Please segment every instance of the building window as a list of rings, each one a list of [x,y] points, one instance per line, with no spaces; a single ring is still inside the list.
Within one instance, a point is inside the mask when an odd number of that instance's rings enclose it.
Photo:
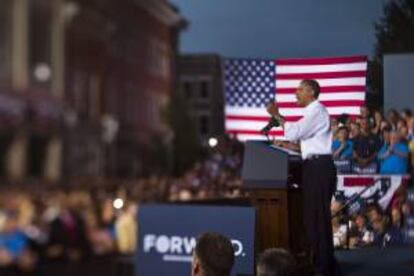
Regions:
[[[11,54],[11,24],[12,6],[10,0],[2,0],[0,3],[0,81],[4,84],[10,83],[11,69],[11,58],[10,60]]]
[[[0,178],[2,178],[6,177],[7,167],[7,153],[10,149],[10,146],[12,142],[12,134],[2,131],[0,131],[0,152],[4,153],[0,155]]]
[[[209,134],[209,120],[208,116],[204,115],[202,115],[199,120],[200,134],[204,136]]]
[[[169,76],[170,70],[169,65],[170,67],[170,61],[169,48],[167,43],[157,38],[154,37],[150,39],[149,44],[148,55],[149,61],[148,63],[149,73],[155,76],[166,78]]]
[[[32,135],[29,140],[27,162],[27,172],[28,176],[36,178],[40,178],[43,176],[46,157],[46,153],[47,149],[48,139],[42,136]]]
[[[183,85],[184,96],[188,99],[190,99],[192,96],[192,86],[190,82],[184,82]]]
[[[74,69],[73,78],[73,103],[74,107],[79,113],[83,118],[87,116],[87,103],[88,99],[85,96],[87,89],[87,76],[81,71],[79,70],[75,71]]]
[[[205,99],[209,98],[210,91],[209,90],[210,87],[209,82],[205,81],[202,81],[200,84],[200,97],[201,99]]]
[[[50,79],[43,80],[39,81],[35,74],[39,66],[50,67],[51,63],[51,20],[52,6],[50,0],[42,0],[38,1],[30,1],[29,18],[29,70],[31,81],[35,86],[47,89],[50,83]]]
[[[93,75],[89,77],[89,85],[88,94],[89,101],[88,99],[89,104],[88,108],[89,118],[94,119],[98,119],[100,114],[101,101],[100,96],[100,81],[98,76],[97,75]]]

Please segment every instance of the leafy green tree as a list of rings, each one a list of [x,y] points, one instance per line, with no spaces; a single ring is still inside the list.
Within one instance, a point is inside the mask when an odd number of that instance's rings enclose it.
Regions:
[[[192,166],[200,157],[201,147],[197,137],[195,125],[188,112],[188,109],[186,101],[180,93],[173,93],[170,99],[170,101],[164,114],[166,122],[167,122],[173,131],[172,150],[173,173],[176,175],[180,175]]]
[[[396,0],[394,1],[390,1],[385,5],[383,17],[375,24],[377,41],[375,52],[377,58],[381,58],[384,53],[393,53],[414,52],[414,0]]]
[[[414,0],[391,0],[385,5],[382,18],[375,24],[376,36],[375,56],[373,61],[369,63],[368,83],[370,88],[378,95],[383,95],[383,55],[389,53],[399,53],[414,52]],[[382,98],[380,104],[382,106]]]

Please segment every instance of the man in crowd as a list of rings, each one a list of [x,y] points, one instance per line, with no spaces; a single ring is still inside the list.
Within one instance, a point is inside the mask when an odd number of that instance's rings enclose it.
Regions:
[[[408,163],[409,149],[406,143],[402,142],[399,132],[393,130],[390,134],[390,144],[385,143],[380,150],[378,156],[379,161],[380,159],[380,174],[407,174]]]
[[[292,276],[297,275],[297,266],[295,258],[289,252],[284,249],[278,248],[271,248],[264,251],[259,257],[257,264],[256,275],[259,276]]]
[[[346,126],[341,126],[337,132],[337,138],[333,141],[332,148],[333,156],[335,164],[337,168],[338,173],[350,173],[351,169],[351,164],[353,144],[349,138],[348,129]]]
[[[380,141],[378,137],[372,134],[369,122],[367,118],[361,118],[360,122],[361,126],[361,134],[353,140],[353,154],[354,168],[354,172],[359,173],[375,174],[377,170],[376,158],[380,145]]]
[[[334,140],[332,145],[333,157],[336,160],[352,159],[352,149],[353,148],[352,141],[348,140],[349,134],[347,127],[343,126],[341,126],[338,130],[337,137],[338,138]]]
[[[230,240],[227,238],[219,234],[207,232],[203,234],[198,238],[196,246],[194,250],[192,265],[192,276],[229,276],[235,261],[234,250]]]

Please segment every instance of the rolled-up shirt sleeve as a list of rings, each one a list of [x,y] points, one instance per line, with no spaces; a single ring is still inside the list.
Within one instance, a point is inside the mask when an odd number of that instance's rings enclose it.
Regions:
[[[316,133],[319,131],[321,126],[320,121],[321,114],[320,110],[315,110],[314,110],[296,122],[286,122],[284,128],[285,138],[290,141],[295,141],[308,139],[312,137]]]

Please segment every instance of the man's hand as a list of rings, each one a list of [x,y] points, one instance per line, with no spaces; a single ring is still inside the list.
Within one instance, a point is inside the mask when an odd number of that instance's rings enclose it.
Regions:
[[[285,145],[285,141],[278,140],[274,140],[273,143],[274,145],[280,147],[284,147]]]
[[[280,125],[280,126],[284,128],[285,120],[283,116],[279,113],[279,109],[278,108],[277,103],[271,102],[273,103],[269,103],[266,107],[267,112],[272,116],[277,119]]]
[[[271,115],[277,117],[281,116],[280,115],[278,108],[276,104],[277,103],[269,103],[266,107],[267,112]]]

